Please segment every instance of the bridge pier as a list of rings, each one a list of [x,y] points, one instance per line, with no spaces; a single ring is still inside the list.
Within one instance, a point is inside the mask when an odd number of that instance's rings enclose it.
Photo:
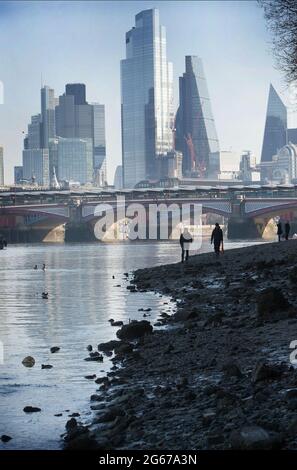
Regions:
[[[253,218],[235,217],[231,217],[228,222],[228,226],[227,235],[228,239],[232,240],[237,239],[241,239],[245,240],[262,238],[263,228],[258,225]]]
[[[92,226],[87,223],[74,222],[70,222],[65,225],[65,237],[64,241],[67,242],[92,242],[97,240],[95,237],[94,232],[92,228]]]

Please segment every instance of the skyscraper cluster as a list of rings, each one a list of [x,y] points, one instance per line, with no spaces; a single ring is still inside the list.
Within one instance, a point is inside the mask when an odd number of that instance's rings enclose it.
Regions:
[[[143,10],[135,16],[135,25],[125,34],[126,58],[121,61],[121,121],[122,143],[122,166],[118,167],[115,176],[115,186],[130,188],[154,184],[163,179],[177,179],[186,178],[215,181],[222,177],[223,160],[220,148],[207,85],[201,58],[192,54],[185,57],[185,71],[179,79],[179,101],[175,115],[173,101],[173,66],[167,59],[166,27],[161,26],[158,9]],[[89,183],[103,188],[107,184],[105,122],[105,108],[102,104],[86,102],[86,85],[80,83],[66,84],[65,93],[56,99],[53,88],[44,85],[41,90],[41,112],[31,117],[27,135],[24,140],[23,167],[15,167],[15,181],[34,181],[40,185],[58,187],[59,182],[72,181],[83,185]],[[287,109],[271,84],[269,95],[260,167],[254,169],[261,172],[262,181],[271,179],[272,164],[277,154],[286,144],[297,144],[297,129],[287,129]],[[240,173],[246,181],[252,176],[251,156],[244,153]]]
[[[96,103],[90,104],[86,101],[86,88],[84,84],[77,83],[66,85],[65,93],[57,99],[54,94],[54,90],[46,86],[41,88],[41,113],[33,116],[28,127],[28,133],[24,140],[23,161],[23,169],[22,180],[29,182],[35,182],[39,185],[58,187],[60,182],[72,181],[81,184],[92,183],[98,186],[105,186],[107,177],[106,172],[105,112],[104,105]]]
[[[135,18],[135,26],[126,33],[126,59],[121,61],[121,94],[123,182],[125,187],[134,187],[139,181],[170,177],[192,176],[202,178],[217,178],[220,169],[219,154],[219,144],[201,59],[195,56],[186,56],[186,71],[180,79],[180,105],[175,118],[173,107],[173,79],[172,64],[167,61],[166,40],[166,29],[160,25],[159,12],[156,8],[139,12]]]

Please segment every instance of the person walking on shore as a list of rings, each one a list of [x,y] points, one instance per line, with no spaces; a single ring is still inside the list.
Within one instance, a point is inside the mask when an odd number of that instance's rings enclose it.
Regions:
[[[183,263],[185,259],[187,261],[189,257],[189,253],[190,245],[193,241],[192,237],[190,233],[186,227],[183,232],[180,236],[180,244],[182,252],[181,255],[181,262]]]
[[[215,227],[212,232],[211,239],[211,244],[214,243],[214,250],[217,256],[219,256],[220,252],[220,246],[223,245],[223,232],[218,223],[217,224],[216,222]]]
[[[288,240],[290,231],[290,224],[288,220],[285,224],[285,239]]]
[[[281,236],[283,232],[282,228],[282,224],[280,220],[279,220],[277,224],[277,229],[278,241],[280,242],[281,240]]]

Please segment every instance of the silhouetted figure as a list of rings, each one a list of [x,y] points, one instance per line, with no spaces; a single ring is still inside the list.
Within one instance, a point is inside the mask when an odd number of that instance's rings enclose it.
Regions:
[[[1,250],[7,247],[7,243],[5,239],[3,238],[1,238],[0,241],[0,250]]]
[[[182,252],[181,257],[182,264],[183,263],[185,259],[187,261],[189,257],[189,253],[190,245],[193,241],[193,239],[190,233],[186,227],[183,232],[180,236],[180,244]]]
[[[46,269],[46,267],[44,263],[43,264],[42,270],[45,271]]]
[[[277,224],[277,230],[278,240],[280,243],[281,239],[281,236],[283,232],[282,227],[282,223],[279,221]]]
[[[288,240],[290,231],[290,225],[288,220],[285,224],[285,239]]]
[[[211,244],[214,243],[214,250],[217,256],[219,256],[221,243],[222,245],[223,243],[223,232],[218,223],[216,223],[211,236]]]
[[[38,269],[38,266],[36,264],[33,269],[36,270]]]
[[[42,294],[42,298],[44,299],[48,299],[48,293],[43,292]]]

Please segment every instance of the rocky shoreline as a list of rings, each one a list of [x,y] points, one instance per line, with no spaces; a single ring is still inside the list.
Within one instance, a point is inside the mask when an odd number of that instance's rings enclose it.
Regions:
[[[177,310],[173,317],[162,311],[157,325],[167,325],[166,329],[155,329],[145,320],[124,325],[117,333],[119,340],[99,345],[98,350],[108,355],[114,352],[112,359],[114,365],[107,376],[94,380],[99,388],[91,397],[91,408],[95,414],[90,426],[82,425],[74,418],[68,421],[64,438],[66,449],[158,449],[171,450],[232,449],[297,449],[297,371],[290,362],[290,343],[297,339],[297,241],[292,241],[266,244],[226,251],[218,260],[212,252],[195,256],[187,262],[135,271],[131,282],[130,295],[135,291],[149,290],[170,296],[177,302]]]

